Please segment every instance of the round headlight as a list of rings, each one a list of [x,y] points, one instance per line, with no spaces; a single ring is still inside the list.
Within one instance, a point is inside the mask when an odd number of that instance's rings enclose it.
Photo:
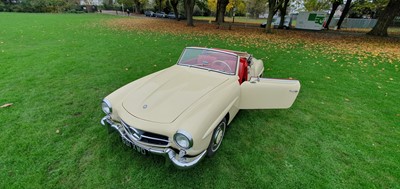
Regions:
[[[102,109],[105,114],[111,114],[112,110],[111,104],[108,100],[104,99],[102,103]]]
[[[174,139],[177,144],[181,147],[185,149],[188,149],[192,147],[193,145],[193,140],[191,136],[187,133],[183,131],[179,131],[174,135]]]

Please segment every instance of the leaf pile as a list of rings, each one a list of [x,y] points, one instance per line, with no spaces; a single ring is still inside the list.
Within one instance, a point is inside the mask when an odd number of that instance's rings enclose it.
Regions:
[[[153,32],[162,35],[179,35],[186,39],[194,39],[197,37],[209,37],[209,39],[221,39],[231,43],[236,46],[251,47],[266,49],[271,48],[285,48],[290,49],[301,46],[302,48],[318,50],[318,53],[337,54],[356,56],[361,61],[369,57],[380,58],[383,62],[387,62],[391,63],[395,61],[400,61],[400,38],[385,38],[369,36],[361,33],[313,31],[287,30],[276,30],[274,34],[270,35],[265,33],[264,29],[258,28],[234,27],[230,31],[228,25],[224,25],[218,29],[216,25],[205,22],[196,22],[194,27],[187,27],[184,21],[179,22],[170,20],[160,19],[138,18],[134,19],[126,18],[121,18],[108,21],[106,25],[115,30],[132,30],[141,33]]]

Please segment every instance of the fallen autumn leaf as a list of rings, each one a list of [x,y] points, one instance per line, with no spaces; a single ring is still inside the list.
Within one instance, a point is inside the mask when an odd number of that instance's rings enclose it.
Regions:
[[[13,103],[7,103],[1,106],[0,107],[1,108],[5,108],[13,105]]]

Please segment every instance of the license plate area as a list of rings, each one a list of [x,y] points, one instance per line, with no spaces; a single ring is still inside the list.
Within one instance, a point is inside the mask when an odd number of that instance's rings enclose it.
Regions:
[[[128,140],[127,141],[124,137],[120,137],[122,138],[122,142],[126,145],[131,148],[135,151],[144,155],[145,155],[149,152],[147,150],[133,143]]]

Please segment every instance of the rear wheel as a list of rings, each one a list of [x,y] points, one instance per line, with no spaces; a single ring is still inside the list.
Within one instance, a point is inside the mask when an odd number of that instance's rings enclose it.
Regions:
[[[214,130],[212,135],[210,143],[207,150],[207,155],[208,157],[212,157],[216,152],[219,148],[222,142],[226,129],[226,118],[223,118],[223,119]]]

